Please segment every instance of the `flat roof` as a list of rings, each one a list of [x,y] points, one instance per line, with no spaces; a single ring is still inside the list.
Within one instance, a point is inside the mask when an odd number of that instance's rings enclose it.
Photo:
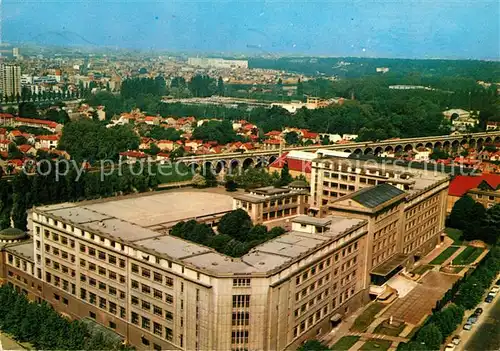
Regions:
[[[33,261],[34,261],[34,253],[33,242],[31,239],[18,243],[8,244],[4,246],[6,250],[20,255]]]
[[[409,256],[402,254],[397,254],[390,259],[386,261],[380,265],[372,269],[371,273],[377,275],[381,276],[385,276],[392,272],[395,269],[404,263]]]
[[[255,247],[247,254],[239,258],[233,258],[217,252],[211,248],[160,232],[154,231],[152,227],[145,226],[165,220],[159,216],[163,213],[168,216],[169,207],[165,203],[172,200],[171,206],[178,208],[180,203],[185,204],[186,200],[201,195],[202,199],[217,199],[218,197],[206,192],[186,192],[172,192],[128,199],[114,199],[110,201],[101,201],[54,205],[35,208],[35,211],[43,212],[48,216],[56,216],[65,221],[77,225],[83,229],[97,234],[101,233],[126,242],[153,255],[165,256],[217,274],[252,273],[265,273],[284,265],[288,264],[324,244],[344,235],[367,222],[363,220],[334,216],[324,219],[315,219],[324,223],[329,222],[328,230],[320,234],[312,234],[295,231],[286,233]],[[187,213],[191,215],[195,213],[206,216],[222,207],[213,207],[211,202],[201,204],[198,199],[200,206],[193,208],[186,207]],[[144,212],[145,208],[153,210],[153,216],[146,219],[141,219],[139,214]],[[181,211],[167,218],[180,218]],[[133,204],[145,207],[133,208]],[[32,256],[32,245],[28,246]]]
[[[325,226],[331,222],[331,218],[323,218],[313,217],[306,215],[300,215],[292,219],[292,223],[293,222],[312,225],[324,227]]]
[[[405,194],[405,192],[389,184],[384,183],[372,187],[364,188],[354,193],[351,198],[355,201],[366,207],[370,208],[374,208],[387,202],[400,196],[401,195]]]
[[[90,210],[111,217],[119,218],[138,225],[144,227],[154,226],[162,223],[175,222],[191,218],[203,217],[209,214],[220,213],[233,210],[232,196],[206,191],[177,191],[175,192],[168,192],[151,195],[121,199],[112,198],[108,200],[84,206],[85,210]]]

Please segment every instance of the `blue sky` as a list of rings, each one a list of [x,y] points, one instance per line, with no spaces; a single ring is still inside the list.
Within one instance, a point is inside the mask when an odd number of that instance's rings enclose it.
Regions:
[[[176,51],[240,53],[278,53],[308,55],[388,57],[429,58],[451,58],[500,59],[500,0],[363,0],[277,1],[165,0],[161,1],[133,0],[51,0],[3,0],[2,30],[4,42],[35,42],[43,44],[75,44]]]

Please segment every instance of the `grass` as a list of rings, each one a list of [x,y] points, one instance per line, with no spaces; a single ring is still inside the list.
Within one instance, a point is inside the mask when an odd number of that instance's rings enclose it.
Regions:
[[[453,261],[452,264],[455,265],[465,265],[470,264],[476,260],[481,254],[483,251],[483,249],[470,246],[468,246],[465,250],[460,253]]]
[[[167,164],[159,166],[159,169],[157,178],[160,184],[163,183],[168,183],[184,181],[192,179],[193,175],[192,171],[187,166],[174,164]]]
[[[392,343],[392,342],[388,340],[372,339],[363,344],[359,350],[365,351],[384,350],[388,350]]]
[[[349,349],[361,338],[358,336],[344,336],[335,343],[331,348],[331,350],[338,351],[344,351]]]
[[[364,332],[373,321],[375,317],[385,306],[384,304],[377,302],[373,302],[363,311],[361,315],[357,317],[352,326],[350,330],[355,331]]]
[[[444,262],[456,252],[459,248],[460,247],[448,247],[448,248],[432,261],[431,260],[430,264],[435,265],[439,265],[443,263]]]
[[[381,334],[391,336],[398,336],[404,329],[406,324],[402,323],[398,327],[390,326],[388,323],[388,321],[384,321],[374,329],[374,334]]]
[[[433,268],[433,266],[431,265],[423,265],[418,267],[412,271],[413,274],[417,274],[422,275],[427,271]]]
[[[463,234],[462,230],[451,228],[446,228],[445,231],[448,237],[449,236],[452,240],[453,238],[453,245],[462,245],[464,240],[461,238],[463,238]]]

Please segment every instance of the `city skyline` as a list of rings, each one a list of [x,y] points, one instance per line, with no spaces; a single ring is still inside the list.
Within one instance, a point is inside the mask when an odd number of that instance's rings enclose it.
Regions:
[[[410,58],[442,58],[499,59],[499,5],[493,1],[432,2],[419,0],[401,4],[388,1],[363,3],[325,2],[294,2],[285,8],[278,1],[264,2],[200,2],[170,1],[166,4],[142,1],[114,3],[55,2],[21,2],[16,0],[3,2],[2,42],[33,43],[47,45],[78,45],[96,47],[111,47],[160,51],[217,52],[225,54],[234,53],[272,55],[305,55]],[[57,14],[58,21],[50,20],[52,14]],[[136,7],[141,2],[146,6]]]

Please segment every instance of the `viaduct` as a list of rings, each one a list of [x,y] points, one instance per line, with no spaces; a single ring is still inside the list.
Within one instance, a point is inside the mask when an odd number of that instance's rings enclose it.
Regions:
[[[319,149],[328,149],[358,154],[371,155],[377,156],[384,152],[406,152],[422,147],[434,149],[436,148],[446,150],[458,150],[465,145],[472,147],[480,147],[485,144],[492,143],[500,143],[500,131],[487,132],[453,135],[448,135],[414,138],[394,139],[372,142],[355,142],[344,144],[320,145],[285,148],[280,152],[285,152],[294,150],[314,152]],[[279,157],[280,150],[276,149],[272,150],[264,150],[245,152],[241,153],[237,152],[207,155],[201,155],[182,157],[177,160],[195,169],[203,165],[212,168],[218,173],[224,170],[230,170],[240,168],[246,169],[250,167],[265,167]]]

